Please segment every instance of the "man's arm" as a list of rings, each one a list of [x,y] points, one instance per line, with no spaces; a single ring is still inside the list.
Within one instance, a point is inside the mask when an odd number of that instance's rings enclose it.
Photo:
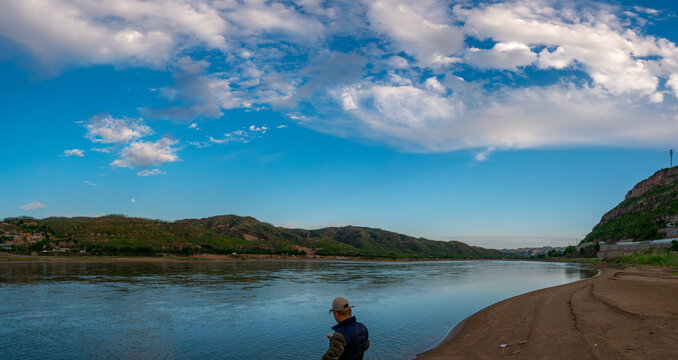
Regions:
[[[330,346],[326,353],[322,356],[321,360],[338,360],[342,355],[347,344],[345,337],[340,333],[334,333],[334,334],[330,342]]]

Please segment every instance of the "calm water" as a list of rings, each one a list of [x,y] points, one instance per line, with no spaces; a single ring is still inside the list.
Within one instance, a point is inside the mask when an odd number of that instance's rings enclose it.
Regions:
[[[346,296],[355,306],[354,315],[369,328],[372,345],[365,359],[409,359],[436,343],[459,321],[480,309],[505,298],[532,290],[578,280],[593,275],[578,265],[528,262],[466,261],[419,263],[285,262],[181,263],[126,263],[0,264],[0,359],[318,359],[328,346],[325,336],[335,323],[328,310],[334,296]]]

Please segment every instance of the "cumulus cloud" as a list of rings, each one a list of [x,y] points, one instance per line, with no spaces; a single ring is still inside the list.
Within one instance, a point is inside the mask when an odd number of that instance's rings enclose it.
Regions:
[[[453,102],[441,96],[435,85],[431,85],[432,90],[427,90],[408,85],[402,86],[386,84],[377,84],[364,82],[353,87],[344,89],[339,100],[343,103],[344,109],[348,110],[376,130],[388,132],[394,135],[412,129],[434,128],[454,116],[456,111]],[[347,98],[351,99],[347,108]],[[439,83],[431,81],[429,84]]]
[[[45,205],[37,201],[33,201],[33,202],[28,203],[21,206],[20,208],[28,211],[37,209],[45,207]]]
[[[201,116],[212,118],[217,118],[223,115],[222,110],[251,107],[251,103],[243,97],[243,92],[232,87],[233,79],[222,73],[211,74],[206,71],[210,64],[205,60],[195,61],[189,58],[182,58],[177,65],[178,70],[174,75],[175,84],[159,89],[161,96],[177,105],[164,108],[145,108],[141,110],[147,115],[172,120],[191,120]]]
[[[620,99],[600,89],[593,87],[580,88],[575,84],[559,84],[541,87],[517,89],[505,89],[499,93],[486,96],[483,103],[472,107],[453,95],[443,96],[438,92],[410,86],[396,86],[362,83],[355,88],[359,106],[351,111],[357,122],[354,126],[363,129],[361,134],[409,151],[437,152],[464,149],[486,149],[476,156],[477,161],[487,160],[489,154],[497,150],[508,149],[540,148],[552,146],[586,146],[597,145],[620,146],[641,146],[651,139],[656,143],[667,144],[678,134],[673,117],[661,115],[661,107],[650,111],[626,99]],[[638,119],[652,119],[653,127],[638,126]]]
[[[413,2],[401,0],[380,0],[376,1],[365,1],[369,7],[368,16],[372,26],[375,30],[388,36],[393,42],[396,49],[404,51],[413,56],[423,65],[435,67],[448,65],[460,61],[452,55],[458,54],[463,50],[464,34],[461,28],[451,25],[452,21],[448,13],[449,4],[441,1],[427,0]],[[398,59],[392,59],[403,65],[403,61]]]
[[[165,137],[155,142],[136,141],[131,143],[122,149],[120,158],[113,161],[110,165],[113,167],[124,167],[131,168],[140,167],[145,168],[149,166],[157,166],[167,162],[174,162],[180,160],[176,154],[177,148],[171,147],[179,142]]]
[[[285,5],[278,2],[267,3],[263,1],[248,1],[233,7],[227,5],[223,8],[230,10],[226,13],[226,17],[248,35],[256,35],[266,32],[281,32],[290,33],[296,36],[305,37],[318,37],[324,31],[324,25],[317,20],[305,16],[300,13],[292,6]],[[317,9],[319,4],[312,6]],[[305,6],[308,8],[308,1]]]
[[[506,43],[496,43],[492,49],[480,49],[472,47],[468,49],[465,58],[467,62],[475,66],[482,67],[502,69],[513,69],[518,67],[530,65],[537,60],[537,56],[527,45],[516,42],[510,42]]]
[[[465,18],[464,28],[470,35],[482,39],[490,39],[499,43],[491,50],[483,53],[491,57],[490,64],[498,64],[498,55],[503,52],[506,59],[518,66],[530,64],[535,58],[530,47],[548,47],[539,52],[539,67],[544,68],[552,67],[560,70],[576,61],[584,67],[596,84],[617,95],[632,92],[648,95],[655,93],[659,81],[653,67],[653,61],[643,59],[650,56],[663,56],[676,46],[650,36],[644,36],[630,29],[624,29],[618,18],[604,10],[589,9],[580,14],[567,7],[559,9],[547,1],[526,0],[506,3],[498,3],[487,6],[468,9],[456,7],[456,13]],[[496,47],[501,44],[511,44],[512,57],[505,51],[501,51]]]
[[[74,156],[79,157],[83,157],[84,155],[84,151],[80,149],[72,149],[70,150],[64,150],[63,154],[60,156],[67,157]]]
[[[149,126],[144,125],[140,119],[133,119],[123,118],[117,119],[108,114],[92,116],[85,125],[87,132],[86,137],[96,143],[125,143],[149,135],[153,133]]]
[[[0,34],[23,45],[45,61],[56,63],[72,62],[90,64],[102,64],[132,62],[163,68],[169,61],[178,48],[191,44],[202,44],[207,47],[222,50],[227,48],[225,35],[229,25],[213,7],[193,1],[177,1],[103,0],[94,2],[82,0],[25,1],[21,0],[8,0],[3,2],[3,10],[0,14]]]
[[[667,81],[667,86],[669,86],[673,91],[675,96],[678,97],[678,72],[671,74],[670,78]]]
[[[493,151],[512,148],[595,145],[630,146],[660,146],[678,135],[674,122],[678,93],[678,50],[674,42],[648,32],[643,21],[656,20],[661,12],[647,8],[539,0],[475,2],[380,0],[293,1],[103,0],[93,3],[83,0],[55,0],[43,2],[7,1],[0,16],[0,36],[20,44],[46,63],[126,65],[155,68],[173,75],[173,84],[151,84],[162,105],[140,109],[142,116],[180,121],[195,131],[201,118],[227,119],[230,111],[240,109],[250,113],[264,109],[280,112],[302,126],[347,137],[364,136],[410,151],[448,151],[473,148],[481,162]],[[151,174],[147,167],[178,160],[175,140],[146,138],[154,133],[142,120],[99,115],[86,122],[87,137],[116,156],[113,167],[138,167],[140,174]],[[271,129],[255,126],[187,143],[200,147],[233,142],[247,142]]]
[[[331,91],[335,104],[356,121],[340,120],[361,134],[410,151],[450,151],[467,148],[484,149],[476,155],[476,161],[485,161],[492,152],[512,148],[537,148],[553,146],[655,146],[668,143],[678,134],[672,110],[675,98],[667,100],[666,94],[678,95],[678,53],[674,44],[664,39],[646,35],[625,26],[609,7],[571,8],[548,1],[532,0],[496,3],[476,6],[454,6],[454,17],[464,23],[460,26],[469,38],[491,44],[483,48],[468,46],[462,55],[466,65],[480,69],[507,70],[520,76],[519,80],[505,73],[492,73],[492,78],[477,77],[468,81],[443,70],[443,76],[424,78],[414,68],[389,74],[389,78],[364,80]],[[521,73],[527,67],[549,71],[550,84],[532,80]],[[390,35],[403,51],[414,56],[420,63],[435,71],[435,66],[421,61],[421,53],[397,41],[397,35]],[[428,53],[459,55],[459,49],[445,48],[430,40]],[[330,120],[313,123],[312,127],[321,128],[339,120],[337,116],[327,115]],[[383,19],[387,13],[408,10],[407,5],[399,4],[381,12]],[[375,19],[375,25],[387,34],[386,19],[381,23]],[[426,19],[430,23],[438,22],[444,12]],[[371,7],[374,17],[378,9]]]

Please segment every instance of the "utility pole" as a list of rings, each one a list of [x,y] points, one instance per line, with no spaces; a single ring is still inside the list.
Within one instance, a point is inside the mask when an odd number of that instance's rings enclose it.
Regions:
[[[672,163],[673,149],[671,149],[669,150],[670,158],[670,168],[672,167]]]

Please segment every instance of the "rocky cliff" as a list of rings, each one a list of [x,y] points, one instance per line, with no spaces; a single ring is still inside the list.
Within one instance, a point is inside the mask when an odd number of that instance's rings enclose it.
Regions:
[[[586,237],[582,242],[600,241],[615,242],[623,239],[648,240],[663,238],[673,235],[678,215],[678,166],[660,170],[653,175],[637,184],[627,193],[625,200],[604,215],[601,220]]]

